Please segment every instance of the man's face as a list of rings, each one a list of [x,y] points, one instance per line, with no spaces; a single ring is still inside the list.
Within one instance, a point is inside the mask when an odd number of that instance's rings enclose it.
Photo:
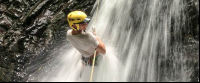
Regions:
[[[88,24],[86,23],[82,23],[84,24],[79,24],[80,31],[81,30],[86,30]]]

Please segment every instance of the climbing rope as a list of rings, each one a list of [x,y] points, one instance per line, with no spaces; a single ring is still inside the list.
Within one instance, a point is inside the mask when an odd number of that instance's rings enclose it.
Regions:
[[[95,60],[96,56],[96,51],[95,49],[93,61],[91,74],[90,78],[90,82],[92,82],[93,75],[94,69]],[[96,15],[95,18],[94,22],[96,23],[97,16],[98,14],[98,12],[99,8],[98,10],[100,0],[98,0],[97,5]],[[93,32],[95,32],[95,27],[93,27]]]

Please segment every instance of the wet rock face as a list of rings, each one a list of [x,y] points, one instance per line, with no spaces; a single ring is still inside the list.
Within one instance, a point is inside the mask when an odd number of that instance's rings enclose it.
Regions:
[[[189,27],[191,28],[186,28],[184,35],[183,33],[184,39],[184,52],[187,52],[185,53],[192,61],[187,62],[190,67],[191,65],[191,69],[192,67],[193,69],[192,73],[190,77],[192,79],[189,81],[194,82],[199,82],[199,0],[191,0],[186,2],[189,4],[185,7],[187,7],[187,10],[185,12],[188,16],[189,19],[185,22],[189,24],[185,27]],[[194,63],[191,63],[192,62]]]
[[[66,16],[70,11],[75,10],[80,10],[84,11],[89,15],[90,12],[96,0],[0,0],[0,82],[20,81],[27,75],[25,70],[27,66],[31,63],[31,59],[36,55],[43,51],[55,41],[58,37],[61,32],[64,34],[66,30],[67,23],[66,20]]]

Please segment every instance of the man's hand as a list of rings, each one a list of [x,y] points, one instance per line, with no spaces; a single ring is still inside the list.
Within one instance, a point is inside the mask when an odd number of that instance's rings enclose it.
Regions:
[[[106,53],[106,49],[104,44],[100,39],[100,38],[96,36],[96,34],[94,26],[91,28],[93,29],[93,33],[96,37],[99,42],[99,44],[97,48],[96,47],[96,51],[101,52],[99,53],[105,54]]]
[[[92,30],[93,28],[93,33],[96,37],[96,31],[93,25]]]

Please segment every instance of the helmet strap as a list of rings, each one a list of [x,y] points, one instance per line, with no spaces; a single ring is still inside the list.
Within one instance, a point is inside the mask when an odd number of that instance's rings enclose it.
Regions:
[[[76,24],[75,26],[73,23],[72,28],[73,26],[76,31],[77,29]]]

